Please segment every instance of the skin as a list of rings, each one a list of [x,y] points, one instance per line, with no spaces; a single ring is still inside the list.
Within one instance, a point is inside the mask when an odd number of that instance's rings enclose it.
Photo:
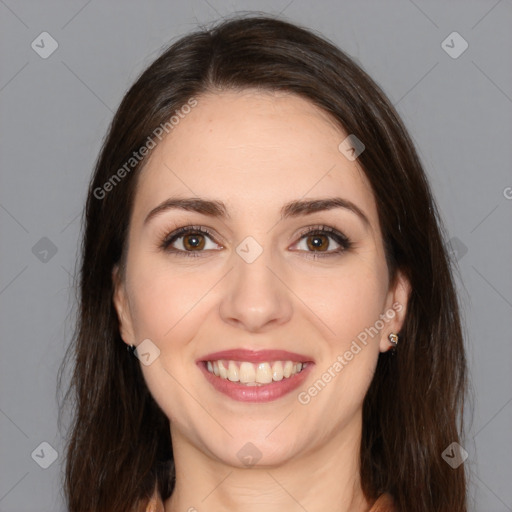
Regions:
[[[175,492],[165,503],[165,512],[190,510],[209,511],[368,511],[371,506],[361,491],[358,460],[362,426],[362,403],[373,376],[379,353],[390,349],[389,333],[400,332],[410,288],[402,273],[392,285],[389,280],[375,200],[371,188],[357,161],[349,161],[337,148],[346,135],[318,107],[295,95],[248,90],[241,92],[221,92],[198,97],[198,104],[152,152],[138,183],[128,236],[128,248],[124,272],[114,269],[116,287],[114,299],[124,342],[137,345],[148,337],[161,352],[151,365],[140,365],[150,391],[170,421],[177,476]],[[230,348],[283,349],[307,355],[316,362],[303,387],[273,402],[256,404],[238,402],[214,390],[194,362],[203,355]],[[297,393],[308,389],[349,348],[359,333],[370,327],[397,302],[403,306],[384,326],[307,405],[298,402]],[[207,226],[215,235],[214,239],[204,238],[203,257],[179,256],[158,247],[164,237],[177,228],[190,225]],[[349,209],[337,208],[280,221],[280,207],[292,200],[340,196],[356,204],[369,220],[369,227]],[[149,212],[171,196],[211,198],[225,202],[229,217],[223,220],[195,212],[169,209],[144,222]],[[315,249],[307,245],[315,236],[301,238],[303,228],[318,225],[331,226],[351,239],[353,246],[339,254],[312,259]],[[253,263],[246,263],[235,249],[248,235],[254,238],[264,250]],[[250,441],[262,455],[256,464],[247,468],[236,453]],[[340,245],[328,236],[322,239],[328,251],[335,251]],[[173,247],[184,250],[184,238],[175,241]]]

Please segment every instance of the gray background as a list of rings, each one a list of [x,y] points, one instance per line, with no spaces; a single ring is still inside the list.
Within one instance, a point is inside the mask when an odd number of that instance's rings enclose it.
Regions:
[[[0,0],[0,141],[0,226],[2,239],[0,261],[1,352],[0,363],[0,512],[64,510],[60,487],[63,438],[57,427],[56,374],[72,332],[73,282],[80,228],[80,215],[93,165],[114,110],[138,73],[158,55],[162,46],[202,24],[235,11],[254,10],[277,14],[321,32],[354,57],[383,88],[397,108],[415,140],[438,201],[458,262],[457,279],[462,307],[475,401],[473,420],[468,426],[464,447],[470,455],[465,463],[471,471],[471,511],[512,511],[511,461],[512,399],[512,312],[512,229],[512,170],[512,1],[317,1],[289,0],[228,2],[224,0],[165,1],[38,1]],[[30,45],[45,30],[59,43],[56,51],[44,60]],[[458,58],[451,58],[441,43],[455,30],[470,44]],[[47,469],[40,467],[53,461],[51,449],[41,442],[49,443],[59,455]],[[461,48],[461,40],[448,40],[453,52]],[[44,52],[51,48],[46,38]]]

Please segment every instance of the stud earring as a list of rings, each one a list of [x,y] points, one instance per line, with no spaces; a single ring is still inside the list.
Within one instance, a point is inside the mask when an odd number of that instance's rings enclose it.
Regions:
[[[127,345],[126,350],[127,348],[127,351],[133,354],[135,350],[135,345]]]
[[[398,335],[394,333],[390,333],[388,337],[389,341],[395,346],[392,348],[396,348],[399,339]]]

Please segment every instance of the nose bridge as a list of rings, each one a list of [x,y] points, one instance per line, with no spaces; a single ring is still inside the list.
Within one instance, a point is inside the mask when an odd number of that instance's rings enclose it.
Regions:
[[[264,248],[252,237],[247,237],[237,247],[233,254],[233,271],[228,274],[226,292],[222,298],[219,311],[224,321],[252,331],[263,329],[270,324],[279,325],[288,321],[292,314],[292,308],[291,299],[286,288],[276,276],[279,272],[273,259],[271,248]]]

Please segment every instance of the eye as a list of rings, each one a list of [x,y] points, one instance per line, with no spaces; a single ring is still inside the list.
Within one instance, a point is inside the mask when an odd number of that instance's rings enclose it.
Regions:
[[[203,256],[206,251],[211,250],[215,250],[222,247],[214,242],[214,235],[208,229],[201,226],[185,226],[174,231],[166,236],[162,241],[160,245],[161,249],[180,256],[193,257]],[[352,242],[344,235],[335,229],[328,226],[311,226],[301,233],[299,242],[295,244],[301,252],[309,253],[308,257],[318,258],[339,255],[352,247]],[[213,245],[208,247],[208,241]],[[335,245],[334,249],[331,245]]]
[[[216,249],[217,244],[213,242],[213,234],[206,228],[199,226],[186,226],[175,231],[165,237],[161,244],[162,249],[181,256],[190,256],[195,257],[200,256],[204,250]],[[208,242],[214,243],[212,247],[207,246]]]
[[[301,233],[301,237],[299,241],[296,245],[300,250],[310,253],[312,258],[334,256],[344,252],[352,247],[351,241],[344,235],[335,229],[328,226],[316,226],[310,227],[305,231]]]

